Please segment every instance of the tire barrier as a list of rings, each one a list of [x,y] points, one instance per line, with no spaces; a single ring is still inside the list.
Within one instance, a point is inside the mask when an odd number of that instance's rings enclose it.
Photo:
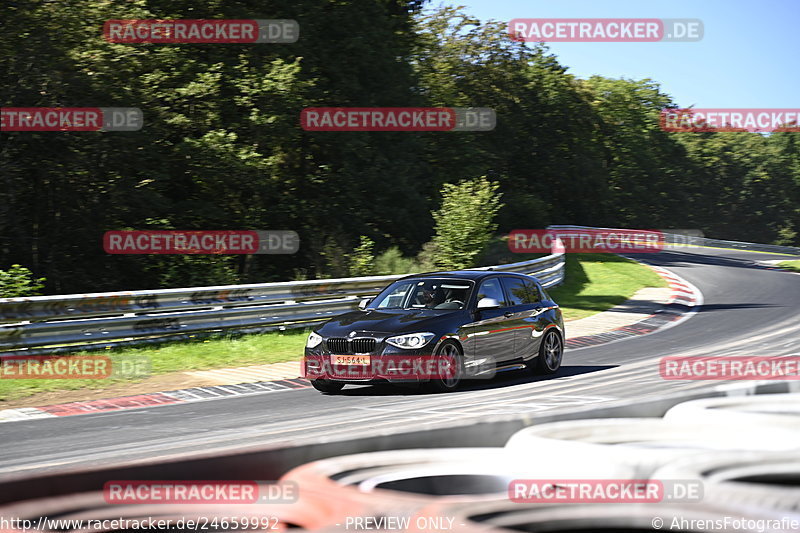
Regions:
[[[800,426],[794,412],[800,393],[720,398],[666,405],[650,414],[667,414],[662,418],[598,418],[545,423],[528,427],[512,434],[504,447],[422,448],[342,455],[302,464],[281,475],[281,480],[297,483],[297,500],[282,503],[226,504],[157,504],[117,505],[107,503],[101,491],[17,502],[0,508],[0,518],[13,517],[36,523],[40,517],[63,520],[142,519],[146,518],[210,520],[232,516],[270,521],[269,529],[279,530],[428,532],[449,531],[454,533],[531,531],[581,533],[610,531],[738,531],[781,532],[798,530],[785,520],[800,520]],[[555,489],[575,480],[589,480],[588,486],[612,480],[625,487],[630,480],[658,482],[664,489],[658,497],[638,500],[624,497],[589,504],[590,499],[510,497],[514,480],[526,480]],[[703,489],[695,498],[670,498],[666,486],[677,481]],[[245,527],[221,527],[216,530],[246,531]],[[714,412],[724,412],[720,419],[713,420]],[[636,413],[632,406],[623,415]],[[252,464],[254,476],[260,465]],[[109,526],[105,531],[122,531]],[[63,526],[58,531],[74,531]]]
[[[756,509],[770,514],[777,518],[791,516],[800,520],[800,453],[778,453],[734,452],[719,454],[709,454],[688,458],[668,464],[654,473],[653,479],[699,479],[705,488],[704,501],[729,509]]]
[[[624,465],[560,455],[545,457],[513,452],[506,448],[446,448],[386,451],[343,456],[312,462],[292,470],[282,477],[282,481],[297,482],[300,487],[313,488],[315,494],[327,493],[334,499],[340,496],[347,501],[359,501],[379,515],[410,516],[434,500],[442,502],[471,502],[504,500],[507,496],[509,483],[519,477],[557,478],[628,479],[633,475],[633,470]]]
[[[713,451],[787,451],[794,450],[800,453],[800,424],[793,428],[768,425],[747,425],[717,424],[706,422],[687,422],[657,418],[578,420],[545,424],[526,428],[513,435],[505,446],[512,450],[537,450],[542,454],[560,453],[578,457],[586,456],[601,460],[627,465],[634,469],[637,478],[647,478],[657,469],[676,459]]]
[[[729,423],[742,427],[752,424],[768,424],[775,427],[781,427],[796,428],[800,427],[800,394],[774,394],[765,396],[752,396],[702,399],[681,403],[670,409],[664,416],[664,420],[704,423]]]
[[[660,531],[675,531],[685,533],[729,533],[733,530],[725,523],[725,510],[703,505],[688,507],[669,504],[567,504],[559,505],[537,504],[520,504],[507,501],[497,501],[465,505],[448,505],[434,504],[423,510],[408,522],[414,526],[407,529],[408,533],[431,533],[423,526],[438,517],[447,517],[460,526],[454,530],[460,533],[510,533],[522,531],[531,532],[573,533],[640,533]],[[757,515],[749,515],[738,512],[736,516],[744,526],[751,524],[756,527],[739,527],[734,531],[746,533],[765,533],[757,525],[762,518]],[[769,529],[773,533],[783,530]]]

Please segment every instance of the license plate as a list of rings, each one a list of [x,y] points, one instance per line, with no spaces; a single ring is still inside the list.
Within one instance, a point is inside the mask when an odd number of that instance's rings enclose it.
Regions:
[[[333,355],[333,364],[338,365],[370,365],[370,355]]]

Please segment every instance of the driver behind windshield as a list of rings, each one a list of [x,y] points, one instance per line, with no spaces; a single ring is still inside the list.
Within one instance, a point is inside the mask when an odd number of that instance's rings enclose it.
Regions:
[[[415,297],[413,307],[424,307],[430,309],[461,309],[467,293],[467,288],[462,289],[446,288],[440,285],[422,285],[418,287]]]
[[[442,290],[435,285],[422,285],[418,287],[415,297],[414,307],[425,307],[431,309],[444,301],[444,295]]]

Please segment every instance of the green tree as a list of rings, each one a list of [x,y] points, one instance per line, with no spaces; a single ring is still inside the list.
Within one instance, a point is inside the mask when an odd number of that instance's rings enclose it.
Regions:
[[[379,275],[405,274],[418,273],[424,271],[413,258],[405,257],[397,246],[393,246],[378,255],[375,259],[374,274]]]
[[[374,250],[375,243],[368,236],[361,236],[359,245],[354,249],[349,258],[349,272],[351,276],[365,276],[373,273],[374,265],[375,261]]]
[[[134,106],[143,109],[146,124],[140,132],[68,133],[2,132],[0,156],[0,263],[23,263],[46,276],[48,293],[156,288],[189,281],[202,285],[235,278],[243,282],[284,280],[297,270],[327,275],[332,272],[320,263],[320,255],[349,245],[368,229],[382,248],[397,243],[412,251],[429,237],[430,224],[422,137],[397,133],[338,134],[304,132],[299,125],[300,110],[312,106],[410,106],[422,104],[408,59],[415,36],[411,29],[413,12],[419,9],[419,0],[339,0],[246,0],[204,3],[169,0],[14,0],[4,12],[0,34],[0,67],[11,82],[0,87],[0,104],[4,107],[67,107]],[[111,229],[160,229],[149,220],[165,220],[176,229],[294,229],[301,235],[301,249],[296,255],[188,259],[172,256],[106,255],[102,248],[102,234]],[[291,45],[137,45],[108,43],[102,36],[103,21],[122,18],[236,19],[246,15],[299,20],[302,38]],[[397,192],[409,200],[404,209],[397,209]]]
[[[440,209],[433,213],[436,232],[434,239],[439,254],[435,260],[438,267],[445,269],[461,269],[474,266],[477,259],[484,250],[498,227],[494,220],[496,215],[502,206],[500,202],[501,195],[498,191],[499,184],[482,177],[468,181],[462,181],[457,184],[445,184],[442,190],[442,204]]]
[[[40,291],[44,286],[45,278],[34,278],[32,272],[28,269],[18,264],[14,264],[6,271],[0,269],[0,297],[7,298],[31,296],[41,295]]]
[[[540,228],[550,223],[595,223],[602,214],[607,188],[602,153],[595,139],[597,120],[588,92],[543,45],[519,42],[509,38],[506,23],[498,21],[481,22],[455,7],[444,7],[417,15],[418,48],[412,60],[420,78],[421,90],[431,105],[490,107],[497,113],[497,126],[492,132],[428,134],[432,181],[438,187],[468,170],[472,176],[485,175],[497,182],[508,201],[498,215],[499,229],[506,230],[522,227]]]
[[[640,80],[614,79],[594,76],[582,83],[590,92],[594,109],[599,118],[598,129],[595,141],[600,144],[605,155],[603,165],[608,175],[607,191],[603,200],[607,204],[606,212],[610,214],[608,223],[625,227],[653,228],[685,226],[697,185],[688,167],[685,150],[674,136],[662,130],[659,122],[661,110],[674,105],[670,97],[662,92],[656,82],[649,79]]]

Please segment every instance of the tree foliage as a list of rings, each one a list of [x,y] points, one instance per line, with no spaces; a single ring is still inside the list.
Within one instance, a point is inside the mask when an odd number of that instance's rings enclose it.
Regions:
[[[32,296],[41,295],[40,291],[44,286],[45,278],[34,278],[32,272],[28,269],[18,264],[14,264],[6,271],[0,269],[0,297],[7,298]]]
[[[350,275],[349,254],[363,245],[362,235],[375,244],[368,253],[384,260],[381,269],[403,270],[410,265],[471,266],[490,224],[472,229],[468,216],[494,214],[498,232],[561,223],[652,228],[697,228],[711,237],[800,244],[800,142],[796,133],[665,133],[657,126],[659,109],[678,106],[654,80],[576,79],[546,46],[509,40],[504,22],[479,22],[453,6],[421,10],[421,0],[244,0],[198,3],[185,0],[15,0],[5,4],[0,35],[0,65],[7,81],[0,88],[2,107],[140,107],[146,124],[140,132],[0,132],[0,268],[21,263],[47,278],[45,293],[65,293],[267,281]],[[107,43],[99,31],[106,20],[127,18],[284,18],[297,20],[302,31],[298,43],[261,45],[135,45]],[[292,229],[299,233],[302,247],[296,255],[216,256],[107,255],[102,248],[103,232],[124,229]],[[305,132],[298,123],[301,109],[314,106],[467,106],[495,108],[498,120],[493,132]],[[505,201],[483,207],[465,198],[463,215],[445,198],[484,175]],[[365,270],[366,253],[353,271]]]
[[[442,207],[433,214],[436,234],[433,240],[438,250],[438,255],[435,260],[437,267],[449,270],[461,269],[474,266],[478,257],[483,253],[497,228],[495,217],[502,205],[499,200],[501,196],[497,191],[500,185],[483,177],[473,180],[460,182],[456,184],[445,184],[442,193]]]

